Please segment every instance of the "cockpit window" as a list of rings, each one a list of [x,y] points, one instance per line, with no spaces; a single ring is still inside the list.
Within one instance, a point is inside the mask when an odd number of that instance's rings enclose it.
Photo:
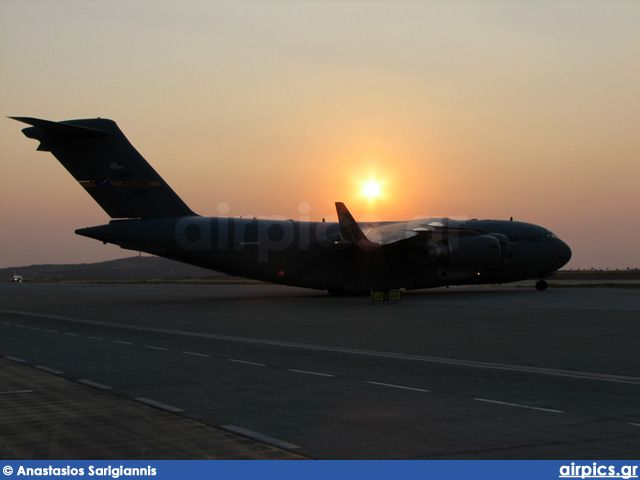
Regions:
[[[547,231],[546,234],[546,238],[551,239],[559,239],[553,232],[549,231]]]

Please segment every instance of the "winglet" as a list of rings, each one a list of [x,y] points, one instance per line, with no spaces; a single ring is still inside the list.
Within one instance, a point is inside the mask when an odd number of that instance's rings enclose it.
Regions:
[[[372,242],[368,239],[347,208],[344,203],[340,202],[335,203],[339,221],[340,229],[343,242],[356,245],[362,248],[375,248],[380,246],[380,244]]]

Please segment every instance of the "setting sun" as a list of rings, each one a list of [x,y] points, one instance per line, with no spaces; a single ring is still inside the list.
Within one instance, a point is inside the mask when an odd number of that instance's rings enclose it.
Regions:
[[[367,198],[372,199],[378,197],[380,194],[380,186],[377,181],[371,180],[364,184],[363,191],[364,194]]]

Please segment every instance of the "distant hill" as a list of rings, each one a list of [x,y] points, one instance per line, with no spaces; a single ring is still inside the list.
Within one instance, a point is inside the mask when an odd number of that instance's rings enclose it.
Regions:
[[[550,279],[554,280],[626,280],[640,280],[640,269],[634,268],[635,269],[617,270],[561,270]]]
[[[221,273],[158,257],[142,256],[121,259],[89,264],[69,264],[59,265],[49,264],[0,269],[0,279],[10,280],[14,274],[22,275],[26,281],[47,282],[78,281],[123,281],[127,282],[152,281],[218,281],[233,280],[233,278]]]

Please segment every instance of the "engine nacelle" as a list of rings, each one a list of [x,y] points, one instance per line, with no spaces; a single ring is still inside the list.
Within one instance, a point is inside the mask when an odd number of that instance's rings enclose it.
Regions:
[[[496,233],[489,234],[494,237],[499,241],[500,251],[500,263],[504,262],[508,259],[509,251],[509,245],[508,238],[504,234]]]
[[[448,240],[450,252],[447,264],[450,266],[466,268],[471,268],[479,270],[494,266],[501,261],[501,248],[499,240],[493,235],[474,235],[472,236],[456,236]]]

